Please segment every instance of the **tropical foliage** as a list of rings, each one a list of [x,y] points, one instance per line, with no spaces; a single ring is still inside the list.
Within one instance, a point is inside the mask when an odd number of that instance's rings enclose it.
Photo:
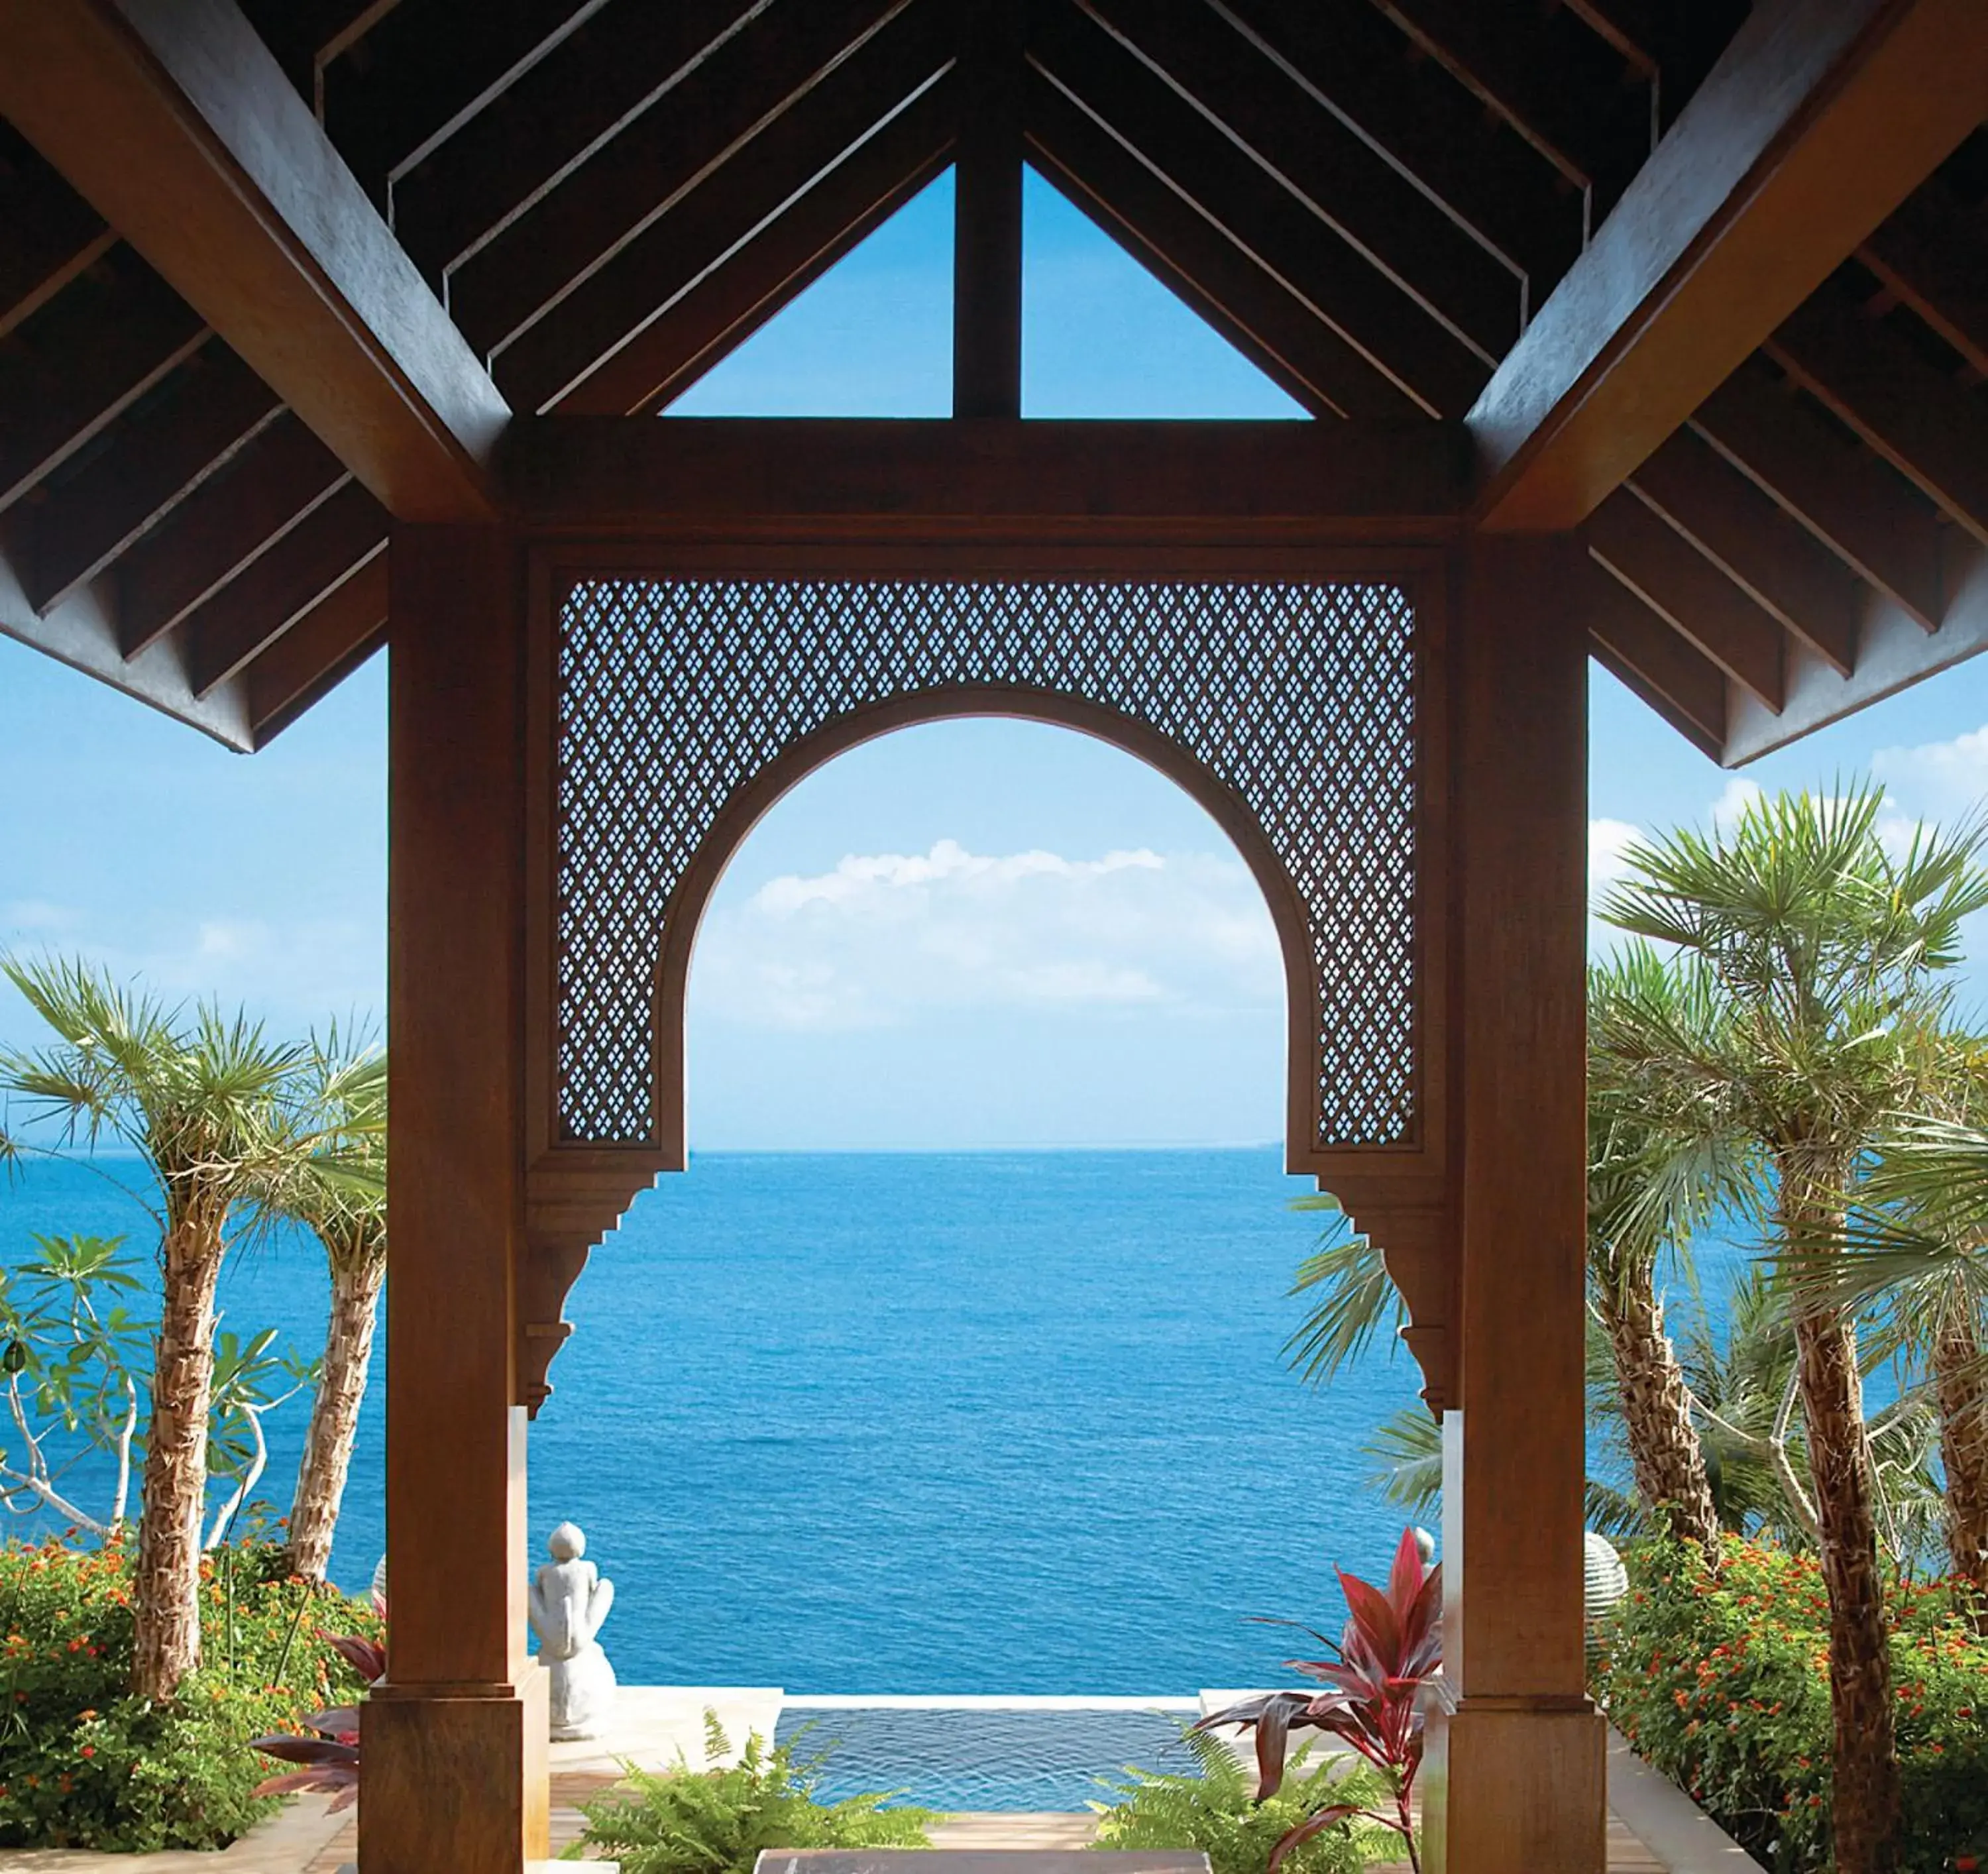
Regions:
[[[1427,1707],[1440,1693],[1442,1603],[1441,1568],[1426,1568],[1413,1531],[1403,1531],[1384,1590],[1339,1570],[1337,1573],[1350,1613],[1338,1642],[1295,1622],[1270,1622],[1297,1627],[1327,1649],[1328,1658],[1286,1659],[1286,1668],[1327,1686],[1320,1693],[1273,1691],[1208,1715],[1195,1728],[1205,1732],[1232,1725],[1253,1734],[1259,1772],[1257,1795],[1265,1801],[1277,1795],[1285,1775],[1290,1733],[1313,1728],[1334,1737],[1369,1764],[1384,1781],[1385,1802],[1369,1807],[1357,1795],[1335,1790],[1279,1840],[1267,1864],[1273,1874],[1291,1852],[1326,1829],[1357,1819],[1396,1832],[1402,1840],[1412,1867],[1419,1868],[1412,1807],[1415,1781],[1422,1764]]]
[[[1116,1800],[1088,1805],[1098,1818],[1096,1845],[1100,1849],[1138,1852],[1197,1851],[1207,1854],[1212,1874],[1263,1874],[1279,1845],[1316,1812],[1337,1805],[1366,1812],[1392,1800],[1386,1781],[1349,1752],[1319,1752],[1308,1744],[1292,1754],[1276,1795],[1259,1801],[1254,1778],[1229,1744],[1188,1727],[1183,1741],[1196,1761],[1195,1773],[1158,1773],[1128,1766],[1122,1780],[1104,1784]],[[1401,1845],[1394,1830],[1364,1820],[1357,1813],[1308,1836],[1286,1852],[1282,1865],[1289,1874],[1352,1874],[1368,1863],[1393,1858]]]
[[[357,1687],[350,1669],[316,1631],[324,1619],[377,1632],[370,1610],[311,1589],[286,1574],[281,1548],[255,1535],[227,1544],[200,1561],[195,1598],[205,1636],[204,1663],[168,1701],[135,1697],[128,1690],[136,1625],[133,1544],[120,1535],[89,1551],[57,1541],[0,1548],[0,1845],[131,1851],[220,1848],[276,1805],[254,1793],[265,1770],[245,1747],[254,1735],[289,1727],[296,1711]]]
[[[1815,1874],[1832,1866],[1831,1698],[1827,1664],[1831,1619],[1820,1561],[1741,1540],[1726,1544],[1716,1573],[1698,1549],[1671,1542],[1647,1544],[1630,1555],[1631,1591],[1605,1622],[1595,1691],[1640,1754],[1676,1781],[1775,1874]],[[1981,1721],[1980,1701],[1988,1693],[1988,1646],[1971,1631],[1959,1584],[1892,1576],[1884,1602],[1903,1801],[1898,1850],[1902,1874],[1937,1874],[1988,1859],[1988,1729]]]
[[[827,1751],[799,1757],[790,1744],[768,1747],[756,1734],[749,1736],[735,1764],[726,1764],[731,1744],[714,1713],[706,1710],[705,1767],[693,1771],[686,1762],[661,1774],[634,1769],[626,1781],[580,1804],[587,1830],[564,1858],[617,1859],[625,1874],[752,1874],[760,1852],[769,1849],[901,1849],[930,1846],[925,1832],[938,1818],[931,1811],[895,1804],[892,1792],[871,1793],[837,1801],[823,1801],[818,1791]]]

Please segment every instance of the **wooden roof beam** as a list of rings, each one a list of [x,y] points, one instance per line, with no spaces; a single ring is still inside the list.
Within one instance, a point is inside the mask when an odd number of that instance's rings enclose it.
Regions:
[[[1859,655],[1855,671],[1846,678],[1804,646],[1791,642],[1782,709],[1771,713],[1736,689],[1723,760],[1729,766],[1743,765],[1988,649],[1988,551],[1952,529],[1954,540],[1947,569],[1947,597],[1938,629],[1929,634],[1916,618],[1878,597],[1868,601],[1859,631]]]
[[[486,469],[510,411],[233,0],[0,0],[0,110],[398,516],[424,522],[485,520],[495,512]]]
[[[1988,215],[1959,202],[1936,176],[1916,191],[1858,249],[1857,258],[1893,296],[1908,306],[1945,341],[1979,377],[1988,378]]]
[[[1588,627],[1591,648],[1599,661],[1714,760],[1723,759],[1728,725],[1729,685],[1726,674],[1628,588],[1591,560],[1577,602]]]
[[[951,83],[959,127],[955,156],[952,409],[957,417],[1016,419],[1021,415],[1023,323],[1023,66],[1021,11],[1009,0],[955,0],[960,25],[958,57]]]
[[[0,339],[15,329],[109,252],[116,238],[101,219],[12,127],[0,120],[0,226],[8,235],[0,243]]]
[[[1186,212],[1202,217],[1333,328],[1426,415],[1453,420],[1469,408],[1489,373],[1489,361],[1434,319],[1304,203],[1281,188],[1266,188],[1258,165],[1096,21],[1067,4],[1040,16],[1030,51],[1033,66],[1165,183]]]
[[[942,83],[843,159],[784,211],[730,249],[722,266],[704,272],[558,402],[559,414],[607,415],[652,414],[666,407],[935,178],[950,156],[953,131],[949,97]]]
[[[1094,222],[1303,408],[1318,417],[1405,418],[1415,410],[1406,397],[1336,330],[1224,233],[1182,201],[1164,180],[1041,73],[1032,72],[1026,96],[1030,156],[1045,175]]]
[[[1523,274],[1471,236],[1330,111],[1323,108],[1250,34],[1238,34],[1204,3],[1155,5],[1152,0],[1077,0],[1087,13],[1261,169],[1264,178],[1300,200],[1364,259],[1490,367],[1515,340],[1523,320]]]
[[[385,644],[387,633],[389,553],[381,552],[370,556],[351,575],[332,588],[255,657],[238,681],[245,691],[252,736],[258,750]]]
[[[1693,432],[1685,429],[1672,438],[1646,462],[1626,486],[1750,596],[1846,676],[1854,665],[1860,594],[1856,577],[1768,496]]]
[[[95,587],[86,587],[42,613],[32,606],[9,553],[0,548],[0,631],[208,734],[229,749],[246,753],[254,744],[243,689],[238,684],[223,685],[204,697],[196,696],[188,681],[181,646],[171,638],[131,659],[125,658],[108,598]]]
[[[1656,514],[1625,490],[1611,497],[1590,523],[1587,536],[1591,556],[1767,707],[1778,713],[1783,699],[1786,632],[1781,624]]]
[[[1762,347],[1765,354],[1900,473],[1985,545],[1988,545],[1988,410],[1980,395],[1925,360],[1905,336],[1832,290],[1814,296]]]
[[[937,9],[915,7],[788,108],[778,111],[727,162],[715,164],[670,211],[629,241],[497,354],[492,366],[505,391],[522,411],[545,412],[635,340],[688,292],[724,268],[736,251],[798,203],[837,167],[908,116],[919,120],[912,140],[928,144],[941,113],[950,130],[954,36],[948,17]]]
[[[1577,526],[1678,427],[1979,123],[1988,103],[1988,10],[1975,0],[1761,0],[1679,119],[1486,387],[1468,419],[1479,449],[1481,524],[1496,530],[1553,531]]]
[[[1472,235],[1526,276],[1529,313],[1580,253],[1585,229],[1584,195],[1442,66],[1421,56],[1366,0],[1311,0],[1297,8],[1282,0],[1206,0],[1211,9]]]
[[[25,570],[29,595],[38,611],[66,599],[160,523],[277,416],[281,407],[272,392],[225,344],[211,340],[110,428],[86,462],[59,472],[42,485],[24,517],[32,546]]]

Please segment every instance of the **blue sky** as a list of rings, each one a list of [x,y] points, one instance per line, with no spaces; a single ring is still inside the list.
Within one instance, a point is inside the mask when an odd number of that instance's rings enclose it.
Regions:
[[[904,731],[841,757],[783,801],[740,853],[708,915],[692,986],[692,1143],[707,1148],[1248,1142],[1275,1136],[1281,1095],[1281,980],[1267,917],[1239,861],[1191,801],[1132,759],[1065,730],[977,721]],[[262,754],[247,759],[0,638],[0,756],[8,776],[0,830],[0,946],[82,951],[169,994],[241,1000],[286,1030],[380,1008],[384,974],[385,659],[377,659]],[[1633,830],[1706,820],[1753,786],[1822,787],[1875,772],[1904,817],[1952,819],[1988,794],[1988,659],[1949,673],[1733,776],[1708,762],[1599,670],[1592,670],[1591,814],[1598,877]],[[1294,415],[1290,403],[1051,191],[1032,178],[1028,205],[1024,409],[1035,416]],[[677,408],[705,414],[943,414],[949,400],[950,188],[942,181],[701,384]],[[12,994],[0,999],[0,1041],[31,1041],[34,1024]]]

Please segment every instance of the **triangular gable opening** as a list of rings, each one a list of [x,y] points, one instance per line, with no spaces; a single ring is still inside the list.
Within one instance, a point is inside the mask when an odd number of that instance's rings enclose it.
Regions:
[[[945,418],[952,409],[953,181],[948,169],[758,327],[674,401],[666,414],[705,417]],[[1023,413],[1031,418],[1161,419],[1302,418],[1306,411],[1049,181],[1030,169],[1024,192]]]

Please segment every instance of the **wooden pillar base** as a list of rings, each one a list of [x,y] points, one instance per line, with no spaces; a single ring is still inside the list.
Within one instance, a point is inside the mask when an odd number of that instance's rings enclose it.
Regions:
[[[526,1863],[549,1855],[549,1690],[546,1673],[533,1663],[515,1686],[380,1686],[361,1707],[363,1778],[359,1833],[360,1874],[523,1874]]]
[[[1423,1783],[1426,1874],[1601,1874],[1605,1866],[1605,1722],[1587,1701],[1558,1705],[1514,1700],[1468,1700],[1452,1714],[1430,1725]]]

